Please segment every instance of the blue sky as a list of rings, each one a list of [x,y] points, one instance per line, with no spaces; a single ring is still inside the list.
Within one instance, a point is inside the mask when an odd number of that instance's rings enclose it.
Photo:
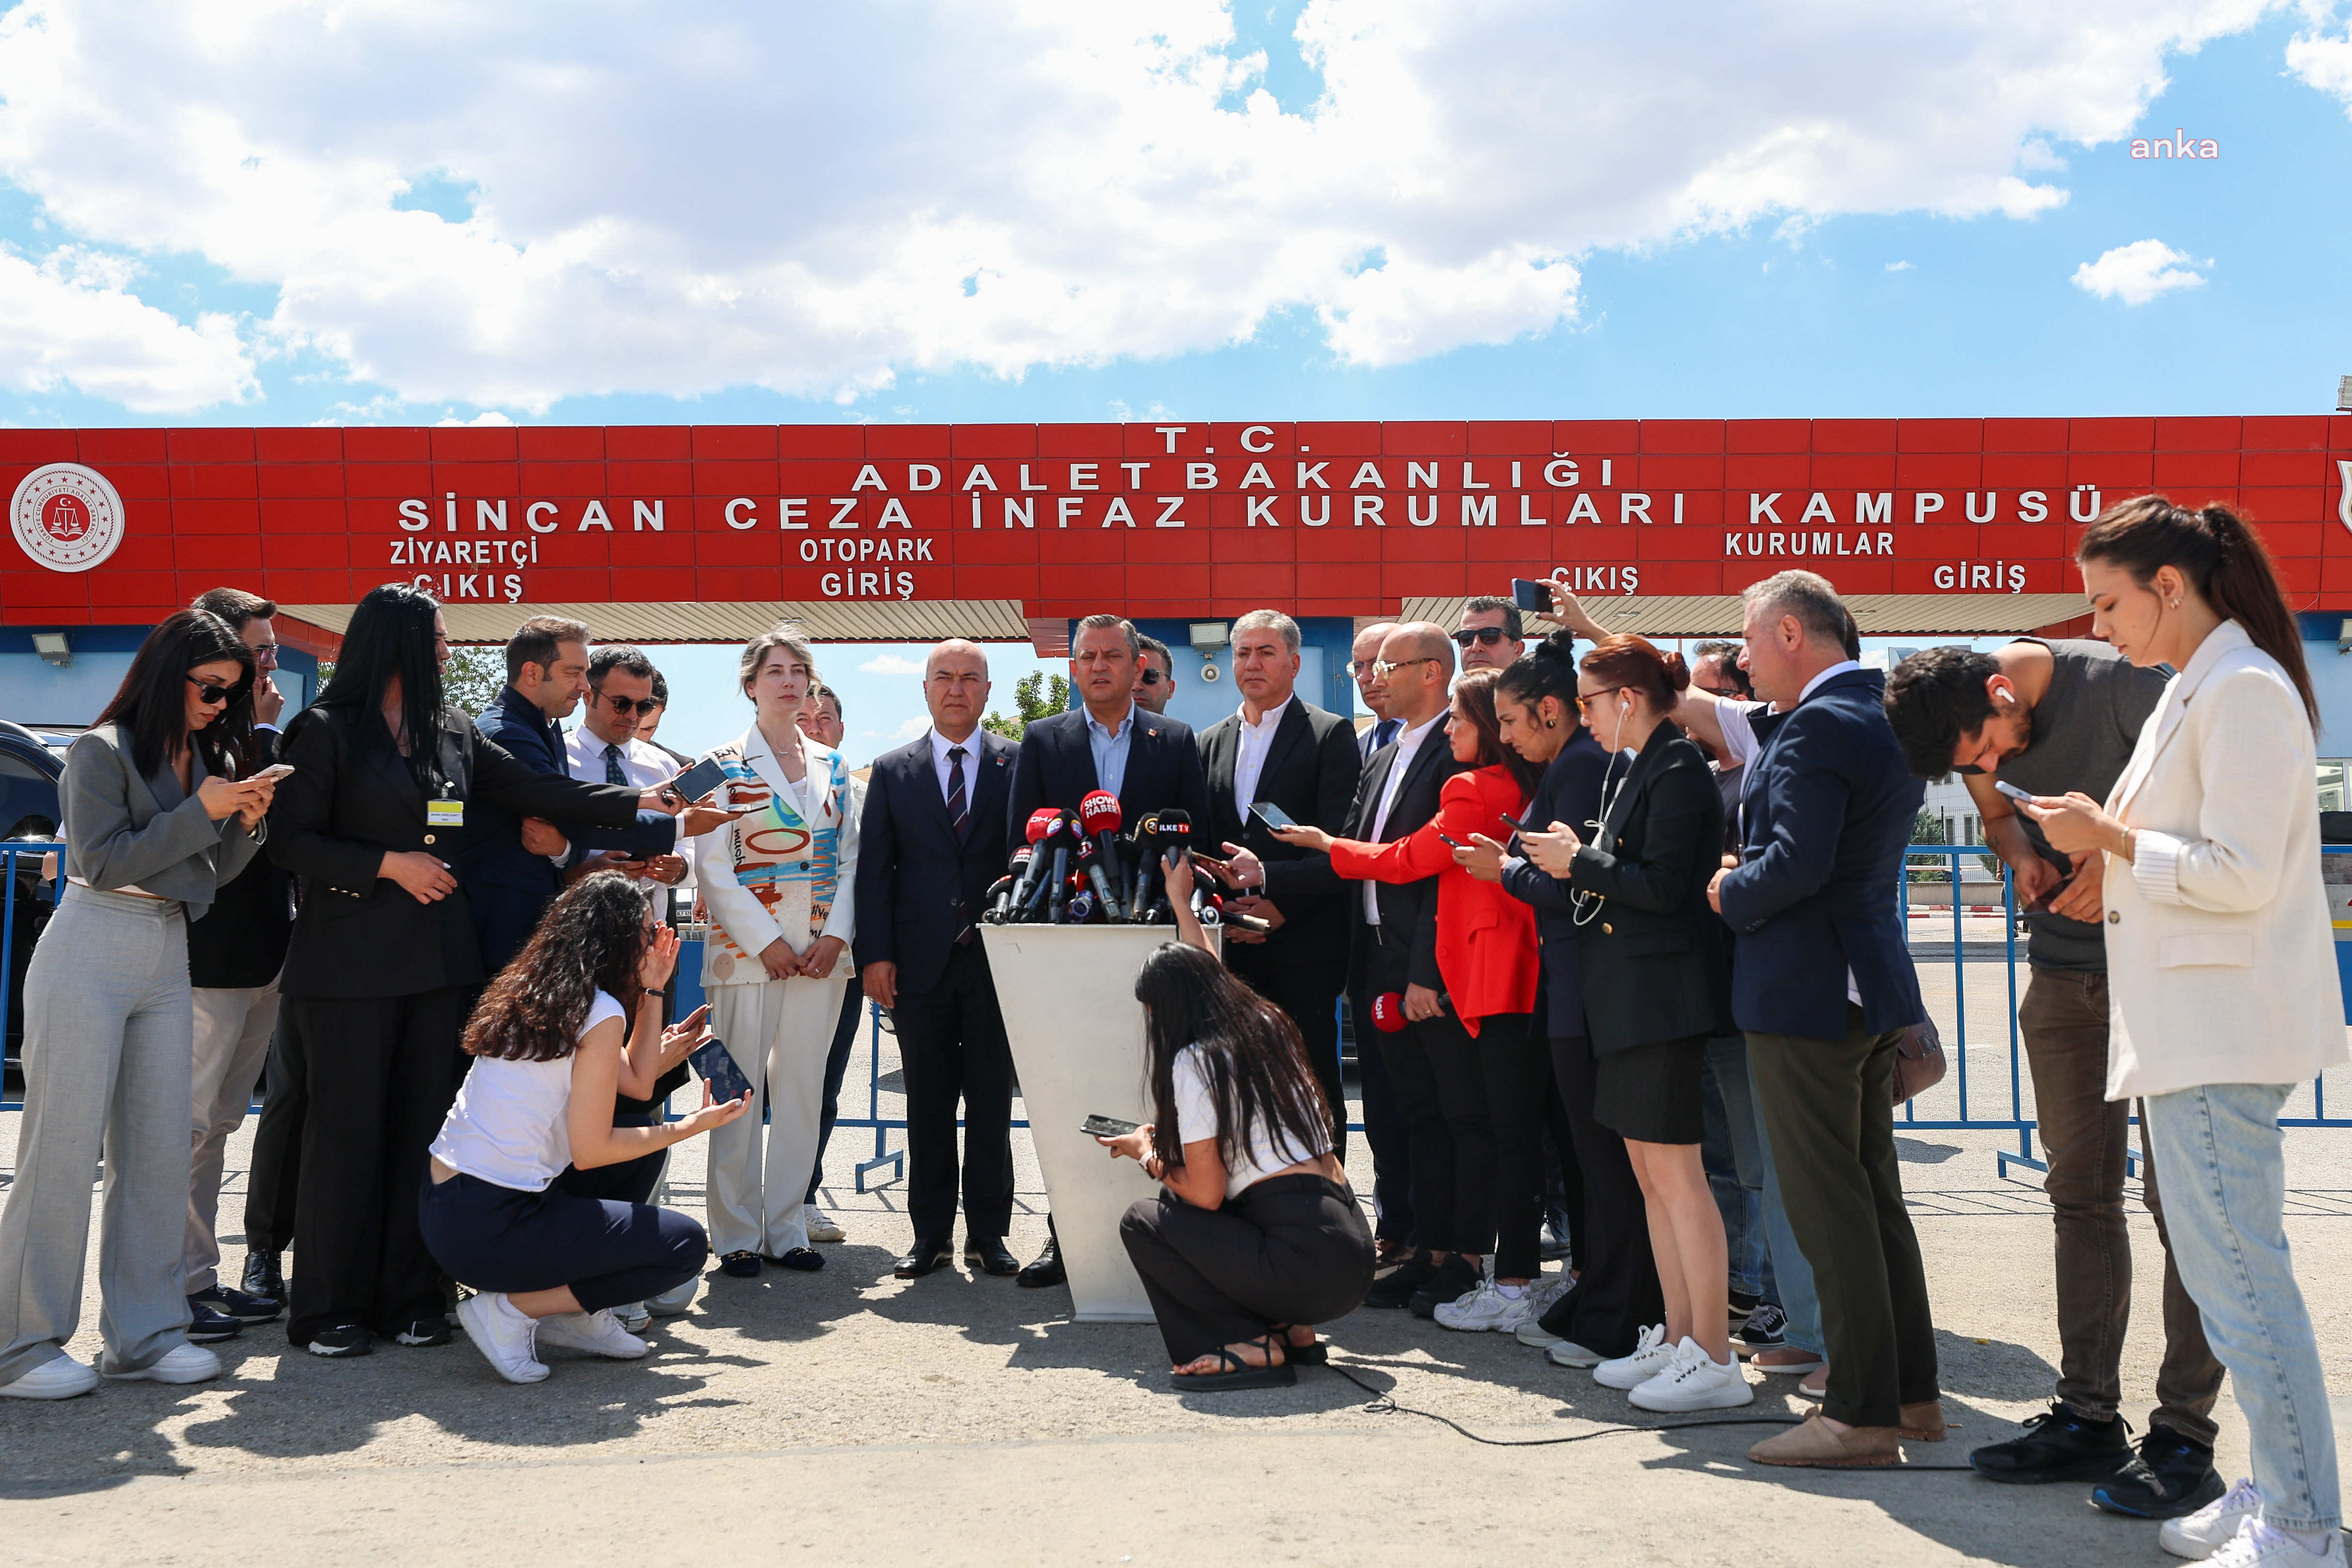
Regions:
[[[2324,411],[2352,364],[2351,43],[2340,11],[2272,8],[2258,20],[2157,25],[2137,5],[2004,5],[1851,33],[1838,10],[1733,5],[1656,37],[1605,9],[1521,5],[1517,48],[1396,0],[1279,4],[1073,6],[1048,33],[954,37],[954,15],[830,17],[798,35],[761,6],[718,5],[699,43],[629,5],[556,44],[561,7],[446,12],[446,37],[381,7],[272,39],[148,37],[114,0],[27,0],[0,9],[0,423],[30,424],[518,422],[570,423],[1379,417],[2174,414]],[[838,55],[844,98],[820,81],[741,110],[799,168],[745,147],[704,81],[762,53]],[[916,710],[908,650],[829,649],[862,761]],[[553,52],[639,91],[516,107],[500,74]],[[742,717],[725,697],[681,702],[669,739],[717,740]],[[2180,128],[2220,147],[2210,161],[2133,161],[2128,144]],[[728,651],[668,650],[673,684],[724,693]],[[2178,286],[2133,304],[2134,256],[2148,241]],[[1002,651],[999,701],[1034,660]]]

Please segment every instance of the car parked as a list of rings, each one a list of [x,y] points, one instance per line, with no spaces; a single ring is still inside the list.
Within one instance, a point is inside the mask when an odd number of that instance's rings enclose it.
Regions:
[[[0,719],[0,823],[5,830],[0,851],[20,844],[55,841],[60,824],[59,787],[66,749],[73,737],[72,733],[34,728]],[[54,888],[44,883],[41,853],[19,852],[7,856],[7,995],[5,1055],[8,1068],[18,1065],[23,1043],[23,983],[34,947],[54,910]]]

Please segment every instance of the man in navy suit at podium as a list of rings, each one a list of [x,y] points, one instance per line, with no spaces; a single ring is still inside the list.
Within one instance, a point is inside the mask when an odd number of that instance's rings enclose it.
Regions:
[[[1044,807],[1076,813],[1084,797],[1098,788],[1118,798],[1124,822],[1133,823],[1148,813],[1171,808],[1185,810],[1199,831],[1205,831],[1210,806],[1205,773],[1190,727],[1141,709],[1134,700],[1141,647],[1133,624],[1114,614],[1093,614],[1078,622],[1072,640],[1072,672],[1082,706],[1027,724],[1017,758],[1006,821],[1009,844],[1021,842],[1031,813]],[[1045,1249],[1018,1277],[1024,1286],[1059,1285],[1066,1277],[1051,1233]]]
[[[1009,852],[1005,807],[1016,747],[979,728],[990,688],[985,653],[976,643],[951,639],[935,646],[925,664],[924,697],[934,724],[925,737],[876,759],[866,786],[856,876],[858,921],[855,950],[866,995],[892,1012],[905,1071],[908,1128],[908,1207],[915,1240],[894,1271],[902,1280],[922,1277],[950,1262],[958,1189],[956,1115],[960,1096],[965,1110],[961,1187],[968,1255],[989,1275],[1013,1274],[1019,1267],[1004,1242],[1012,1214],[1014,1177],[1010,1142],[1012,1065],[992,977],[976,927],[989,885],[1003,873]]]

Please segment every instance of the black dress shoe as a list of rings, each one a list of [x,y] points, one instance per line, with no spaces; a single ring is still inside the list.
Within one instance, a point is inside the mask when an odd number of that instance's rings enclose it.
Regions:
[[[247,1323],[273,1322],[283,1311],[280,1300],[257,1295],[217,1283],[205,1291],[194,1293],[188,1298],[192,1305],[198,1303]]]
[[[1417,1252],[1375,1281],[1361,1303],[1366,1307],[1392,1310],[1405,1307],[1412,1293],[1435,1276],[1439,1268],[1425,1252]]]
[[[758,1253],[748,1250],[740,1250],[725,1254],[720,1260],[720,1270],[729,1277],[740,1279],[756,1278],[761,1270],[761,1259]]]
[[[216,1343],[236,1337],[244,1326],[239,1320],[215,1309],[194,1295],[187,1298],[193,1319],[185,1334],[190,1343],[200,1344]]]
[[[1016,1282],[1022,1287],[1037,1288],[1063,1285],[1066,1280],[1066,1273],[1059,1254],[1057,1239],[1050,1236],[1045,1248],[1035,1260],[1019,1270]]]
[[[948,1266],[952,1261],[952,1249],[945,1239],[918,1238],[908,1253],[898,1260],[894,1267],[894,1275],[900,1279],[916,1279]]]
[[[287,1300],[284,1279],[280,1270],[279,1254],[274,1252],[253,1251],[247,1254],[241,1283],[244,1291],[252,1295],[282,1302]]]
[[[966,1259],[976,1263],[982,1273],[992,1276],[1013,1276],[1021,1271],[1021,1264],[1000,1238],[978,1238],[967,1236],[964,1251]]]
[[[1479,1260],[1465,1254],[1456,1253],[1448,1257],[1433,1276],[1411,1295],[1407,1304],[1414,1316],[1425,1319],[1433,1318],[1436,1304],[1456,1300],[1478,1285],[1483,1275]]]
[[[811,1247],[804,1246],[790,1249],[780,1257],[763,1257],[761,1260],[770,1265],[798,1272],[814,1272],[821,1270],[826,1264],[823,1255]]]

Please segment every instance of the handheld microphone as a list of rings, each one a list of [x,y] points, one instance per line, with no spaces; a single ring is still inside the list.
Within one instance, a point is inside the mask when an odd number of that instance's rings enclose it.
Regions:
[[[1117,833],[1123,821],[1123,811],[1117,796],[1097,788],[1082,798],[1078,814],[1083,827],[1098,849],[1108,891],[1104,894],[1105,908],[1115,911],[1124,900],[1118,895],[1122,884],[1120,862],[1117,851]]]
[[[1095,841],[1080,837],[1076,843],[1076,852],[1079,870],[1092,885],[1093,902],[1108,912],[1117,911],[1120,905],[1110,884]]]
[[[1144,924],[1152,883],[1152,874],[1157,863],[1155,850],[1159,833],[1159,813],[1148,811],[1134,824],[1129,832],[1130,846],[1134,859],[1134,870],[1127,914],[1130,923]]]
[[[1059,812],[1053,825],[1049,840],[1053,847],[1047,920],[1056,924],[1062,919],[1067,893],[1067,881],[1074,841],[1083,841],[1083,831],[1076,817],[1069,812]]]
[[[1064,917],[1066,923],[1073,925],[1087,925],[1096,910],[1096,895],[1090,889],[1081,889],[1068,903]]]
[[[1400,992],[1382,992],[1374,999],[1370,1011],[1371,1022],[1380,1032],[1395,1033],[1404,1029],[1408,1021],[1402,1012],[1402,999]]]
[[[1042,808],[1031,813],[1024,829],[1024,838],[1031,853],[1013,893],[1007,911],[1007,917],[1026,906],[1034,895],[1045,865],[1045,859],[1034,852],[1034,847],[1046,837],[1059,819],[1059,813],[1050,808]]]
[[[1009,861],[1007,875],[991,888],[989,894],[991,906],[983,917],[990,924],[1003,924],[1019,900],[1019,885],[1034,857],[1033,847],[1024,842],[1014,849]]]

